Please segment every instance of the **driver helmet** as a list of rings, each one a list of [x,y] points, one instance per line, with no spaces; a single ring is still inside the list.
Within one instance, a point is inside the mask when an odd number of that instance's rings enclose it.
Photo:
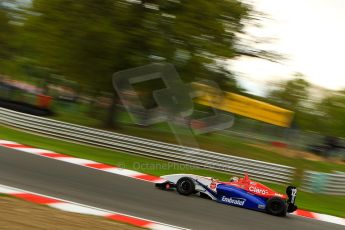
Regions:
[[[239,180],[239,178],[237,177],[231,177],[230,180],[230,182],[238,182]]]

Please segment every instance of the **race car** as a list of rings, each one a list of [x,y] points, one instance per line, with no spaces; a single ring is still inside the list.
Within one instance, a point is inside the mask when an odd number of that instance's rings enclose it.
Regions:
[[[176,189],[179,194],[187,196],[190,195],[195,194],[201,197],[211,199],[224,204],[265,212],[277,216],[286,216],[287,213],[291,213],[298,209],[295,203],[297,192],[297,188],[293,186],[286,187],[286,195],[278,193],[262,184],[251,180],[247,174],[242,178],[232,177],[229,182],[223,182],[210,177],[206,177],[190,174],[173,174],[171,175],[162,176],[163,181],[155,184],[156,187],[165,190],[172,190]]]

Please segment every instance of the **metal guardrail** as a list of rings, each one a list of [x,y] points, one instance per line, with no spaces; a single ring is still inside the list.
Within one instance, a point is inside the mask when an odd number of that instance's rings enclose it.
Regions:
[[[2,108],[0,108],[0,123],[21,129],[54,137],[81,143],[90,144],[96,146],[125,151],[131,153],[191,165],[218,171],[227,172],[234,174],[239,174],[248,173],[254,178],[272,182],[287,183],[291,181],[295,172],[295,168],[287,166],[259,161],[203,150],[186,147],[122,134],[77,125],[25,114]]]
[[[305,171],[302,183],[302,190],[309,192],[320,193],[320,194],[339,195],[345,195],[345,172],[325,173],[318,172],[312,171]]]

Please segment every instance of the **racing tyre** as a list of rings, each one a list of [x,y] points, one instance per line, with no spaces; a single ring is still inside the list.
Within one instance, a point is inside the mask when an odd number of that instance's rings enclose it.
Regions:
[[[287,207],[286,202],[282,199],[278,197],[273,197],[267,200],[266,208],[267,212],[273,215],[278,216],[286,216],[287,211]]]
[[[183,177],[178,180],[176,185],[176,189],[179,194],[187,196],[192,194],[195,193],[195,185],[192,179],[187,177]]]

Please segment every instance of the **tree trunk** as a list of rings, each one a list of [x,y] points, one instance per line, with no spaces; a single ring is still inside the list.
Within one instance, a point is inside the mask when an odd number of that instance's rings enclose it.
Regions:
[[[117,104],[118,100],[118,97],[116,92],[113,92],[113,95],[111,104],[109,107],[107,116],[105,120],[105,127],[111,129],[115,129],[119,128],[117,118],[118,108]]]
[[[97,98],[99,97],[100,93],[98,90],[97,92],[93,92],[91,96],[92,96],[92,100],[90,102],[89,107],[87,112],[88,116],[93,117],[91,118],[96,118],[97,112],[96,112],[98,108],[97,107]]]

